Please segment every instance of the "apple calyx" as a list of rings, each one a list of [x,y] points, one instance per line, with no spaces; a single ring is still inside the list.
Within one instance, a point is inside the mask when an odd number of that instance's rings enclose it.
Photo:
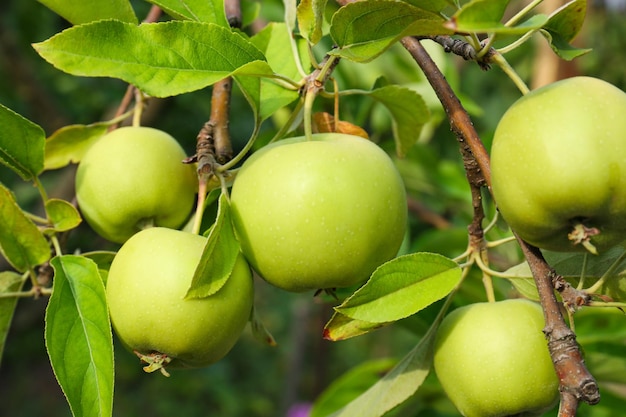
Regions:
[[[575,245],[581,244],[587,251],[589,251],[591,254],[598,255],[597,249],[590,241],[591,237],[596,236],[600,234],[600,230],[594,227],[588,227],[581,223],[576,223],[572,231],[568,235],[568,239]]]
[[[167,378],[171,375],[166,371],[165,366],[171,362],[172,358],[167,355],[163,353],[157,352],[152,352],[148,354],[144,354],[136,350],[134,350],[135,355],[139,357],[140,362],[148,364],[142,368],[145,372],[150,373],[154,372],[158,370]]]

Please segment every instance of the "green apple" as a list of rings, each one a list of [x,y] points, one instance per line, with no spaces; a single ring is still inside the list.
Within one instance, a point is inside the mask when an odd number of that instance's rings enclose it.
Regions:
[[[437,376],[445,392],[464,417],[475,417],[534,416],[539,415],[554,406],[559,397],[559,382],[554,369],[543,332],[544,318],[540,305],[525,299],[512,299],[498,302],[470,304],[454,310],[443,319],[435,340],[434,367]]]
[[[380,265],[396,256],[404,236],[407,219],[407,206],[404,185],[390,157],[375,144],[360,137],[342,134],[327,133],[314,135],[311,141],[301,137],[284,140],[264,148],[254,154],[244,163],[235,180],[231,196],[234,226],[246,258],[256,271],[268,282],[280,288],[294,292],[345,287],[363,282]]]
[[[177,141],[167,133],[149,127],[123,127],[108,133],[90,148],[79,164],[76,177],[76,196],[81,211],[88,224],[99,234],[110,241],[122,243],[139,230],[148,226],[179,227],[189,216],[193,207],[197,190],[197,175],[193,166],[181,163],[186,156],[184,151]]]
[[[495,200],[504,219],[521,238],[540,248],[556,251],[575,251],[584,249],[579,243],[590,243],[587,248],[604,250],[626,240],[626,93],[604,81],[588,77],[575,77],[560,81],[530,92],[516,102],[505,112],[496,129],[491,152],[492,187]]]
[[[124,243],[112,262],[107,279],[106,289],[107,301],[113,328],[124,346],[148,362],[154,362],[148,370],[159,369],[163,366],[186,367],[201,367],[209,365],[224,357],[234,346],[250,317],[253,300],[253,283],[250,269],[243,256],[239,255],[231,275],[222,288],[209,297],[197,299],[184,299],[206,243],[206,238],[190,233],[166,228],[154,227],[139,232]]]

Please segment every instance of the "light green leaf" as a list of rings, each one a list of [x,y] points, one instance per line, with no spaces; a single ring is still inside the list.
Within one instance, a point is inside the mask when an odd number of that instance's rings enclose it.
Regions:
[[[70,203],[61,199],[50,199],[46,201],[45,208],[49,219],[52,223],[53,230],[59,232],[70,230],[78,226],[82,220],[78,210]]]
[[[101,122],[88,125],[72,125],[63,127],[54,132],[45,142],[45,155],[44,170],[51,170],[64,167],[71,163],[78,163],[90,147],[101,137],[105,135],[110,124],[109,122]]]
[[[213,23],[225,27],[229,27],[225,14],[223,0],[146,0],[151,3],[158,6],[168,14],[177,19],[182,19],[208,23]]]
[[[108,19],[114,19],[130,23],[137,24],[137,19],[129,0],[92,0],[88,1],[80,0],[37,0],[41,3],[74,25],[77,25],[97,20]]]
[[[396,85],[388,85],[371,91],[370,96],[383,104],[391,114],[392,118],[392,129],[395,141],[397,155],[401,157],[405,156],[409,149],[416,143],[420,136],[422,128],[430,119],[430,112],[428,107],[423,98],[414,90]]]
[[[445,11],[452,6],[452,7],[457,8],[455,1],[451,0],[406,0],[404,1],[416,7],[432,12],[437,13],[441,13]]]
[[[299,29],[302,36],[314,45],[320,41],[323,35],[322,30],[324,19],[324,11],[328,0],[303,0],[298,4],[297,11],[297,17]]]
[[[520,24],[513,26],[506,26],[501,22],[507,5],[510,0],[474,0],[465,5],[444,25],[458,33],[492,33],[507,34],[511,35],[516,34],[523,34],[541,28],[548,20],[548,16],[541,14],[534,15]]]
[[[34,45],[37,52],[45,59],[59,69],[74,75],[118,78],[134,85],[147,94],[157,97],[166,97],[201,89],[231,75],[246,75],[261,76],[273,74],[262,52],[243,36],[217,24],[184,21],[144,24],[138,26],[110,20],[96,22],[68,29],[43,42]]]
[[[343,340],[365,334],[385,326],[392,323],[374,323],[353,319],[340,313],[335,311],[333,315],[324,328],[323,335],[324,339],[335,341]]]
[[[104,286],[95,263],[84,257],[71,255],[52,258],[51,263],[54,269],[53,292],[46,311],[45,341],[53,370],[75,417],[110,417],[112,413],[114,374],[112,335],[106,302]]]
[[[368,62],[381,54],[399,39],[405,36],[411,36],[449,34],[453,32],[443,26],[444,20],[441,16],[421,9],[406,3],[389,1],[370,0],[351,3],[342,7],[334,14],[331,22],[330,31],[331,36],[339,48],[332,53],[348,59],[359,62]]]
[[[18,174],[25,180],[29,180],[41,173],[43,169],[44,161],[44,151],[45,133],[41,127],[0,104],[0,153],[0,162],[7,166]]]
[[[309,417],[325,417],[341,408],[369,388],[380,379],[380,375],[387,372],[392,368],[396,361],[392,359],[374,359],[363,363],[353,368],[332,382],[317,399],[313,405]]]
[[[461,269],[457,263],[441,255],[432,253],[414,253],[396,258],[384,264],[375,270],[368,282],[347,299],[339,306],[335,307],[336,311],[351,318],[372,323],[383,323],[395,321],[412,315],[446,296],[457,286],[461,279]]]
[[[539,32],[541,32],[548,42],[552,50],[561,58],[569,61],[585,54],[586,54],[593,49],[587,48],[578,48],[573,46],[567,41],[558,33],[547,30],[543,30]]]
[[[18,299],[17,297],[2,297],[0,300],[0,364],[1,361],[7,336]],[[0,272],[0,295],[20,291],[25,281],[19,274],[11,271]]]
[[[393,368],[393,369],[370,388],[343,408],[329,417],[380,417],[413,395],[420,387],[430,372],[433,356],[434,339],[439,322],[435,322],[419,343]]]
[[[221,289],[231,274],[240,251],[239,241],[236,239],[231,219],[230,204],[226,195],[221,194],[219,198],[217,218],[209,233],[207,241],[201,259],[192,279],[192,283],[185,296],[186,299],[201,298],[210,296]]]
[[[33,267],[41,264],[47,261],[50,257],[50,248],[48,243],[41,231],[36,226],[25,214],[18,205],[13,195],[9,189],[0,184],[0,250],[9,263],[19,272],[24,272]]]

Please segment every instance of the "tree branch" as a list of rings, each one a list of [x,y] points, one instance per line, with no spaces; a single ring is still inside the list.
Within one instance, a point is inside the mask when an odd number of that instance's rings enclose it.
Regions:
[[[548,345],[560,384],[562,406],[559,415],[563,417],[574,417],[578,401],[582,400],[590,404],[598,403],[600,397],[596,381],[586,368],[574,333],[567,325],[561,313],[554,291],[553,278],[557,275],[547,263],[538,249],[517,238],[531,269],[540,297],[546,324],[544,331],[548,340]],[[416,38],[405,37],[401,42],[413,57],[424,73],[444,107],[450,121],[451,128],[457,137],[466,158],[464,149],[469,149],[483,178],[486,185],[491,186],[491,175],[488,153],[474,128],[469,116],[462,106],[456,95],[426,51]]]

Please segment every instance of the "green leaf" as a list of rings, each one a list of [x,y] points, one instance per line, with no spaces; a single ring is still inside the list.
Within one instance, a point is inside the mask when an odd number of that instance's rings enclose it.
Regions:
[[[548,16],[541,14],[534,15],[520,24],[513,26],[505,26],[501,21],[503,18],[509,0],[473,0],[465,5],[455,13],[445,26],[453,30],[458,33],[490,33],[513,34],[523,34],[541,28],[548,20]]]
[[[87,2],[82,0],[37,0],[41,3],[74,25],[77,25],[97,20],[110,19],[114,19],[130,23],[137,24],[137,19],[129,0],[91,0]]]
[[[392,129],[394,136],[396,147],[396,152],[398,156],[405,157],[409,149],[416,143],[420,136],[421,131],[424,126],[430,119],[430,112],[428,107],[423,98],[414,90],[396,85],[389,85],[384,87],[378,88],[370,92],[370,96],[383,104],[391,114],[392,118]]]
[[[0,162],[7,166],[18,174],[25,180],[29,180],[41,173],[43,169],[44,161],[44,151],[45,133],[41,127],[0,104],[0,153]]]
[[[49,199],[44,206],[49,219],[52,223],[53,230],[59,232],[68,231],[78,226],[82,220],[78,210],[70,203],[61,199]]]
[[[53,292],[46,311],[45,342],[54,373],[67,399],[74,417],[93,416],[106,417],[112,415],[113,392],[114,376],[112,335],[106,302],[104,286],[95,263],[84,257],[72,255],[54,257],[50,262],[54,269]]]
[[[368,282],[340,305],[335,307],[336,311],[351,318],[372,323],[383,323],[395,321],[412,315],[446,296],[457,286],[461,279],[461,269],[457,263],[439,254],[427,253],[414,253],[396,258],[380,266],[372,275]]]
[[[404,1],[414,6],[422,9],[428,11],[435,13],[441,13],[443,12],[452,6],[456,9],[456,3],[452,0],[406,0]]]
[[[110,20],[96,22],[68,29],[43,42],[34,44],[36,51],[45,59],[59,69],[74,75],[118,78],[134,85],[147,94],[157,97],[166,97],[201,89],[231,75],[249,75],[260,76],[273,74],[262,53],[242,35],[215,24],[185,21],[143,24],[138,26]]]
[[[189,20],[208,23],[213,23],[225,27],[230,27],[226,18],[224,8],[224,0],[147,0],[151,3],[158,6],[173,18]]]
[[[548,30],[542,30],[541,32],[548,42],[552,50],[561,58],[569,61],[585,54],[586,54],[593,49],[587,48],[588,49],[574,47],[565,40],[560,34],[552,32]]]
[[[264,344],[270,346],[276,346],[277,344],[273,336],[272,335],[260,319],[256,310],[253,305],[250,317],[250,322],[252,334],[255,339]]]
[[[332,382],[317,399],[313,405],[309,417],[325,417],[336,411],[351,401],[370,387],[380,379],[381,374],[387,373],[397,361],[385,358],[372,360],[363,363],[353,368]]]
[[[368,62],[381,54],[399,39],[405,36],[411,36],[449,34],[453,32],[443,26],[444,20],[441,16],[421,9],[402,2],[370,0],[350,3],[342,7],[334,14],[331,22],[330,31],[331,36],[340,49],[333,52],[344,58],[359,62]]]
[[[267,56],[268,62],[274,72],[290,79],[297,80],[302,77],[296,64],[296,60],[300,60],[300,56],[307,58],[303,59],[302,65],[306,70],[310,68],[311,64],[308,57],[306,41],[300,39],[298,43],[300,55],[296,57],[291,46],[291,36],[284,23],[270,23],[251,39],[252,43]],[[298,91],[294,89],[289,89],[277,84],[271,80],[261,78],[260,80],[250,79],[250,83],[256,81],[259,86],[257,102],[260,111],[259,115],[262,121],[269,117],[279,109],[291,103],[299,97]],[[238,77],[239,80],[244,77]]]
[[[91,260],[96,263],[102,280],[105,286],[107,281],[108,275],[109,270],[112,262],[117,252],[105,251],[94,251],[90,252],[82,253],[82,257],[83,256]]]
[[[50,257],[50,248],[48,243],[41,231],[36,226],[25,214],[17,204],[11,191],[0,184],[0,250],[9,263],[19,272],[24,272],[33,267],[47,261]]]
[[[322,30],[324,19],[324,11],[328,0],[303,0],[298,4],[297,11],[297,18],[300,32],[302,36],[314,45],[320,41],[323,35]]]
[[[383,327],[392,323],[374,323],[353,319],[336,311],[324,327],[323,335],[325,340],[336,341],[343,340],[365,334]]]
[[[17,297],[2,297],[0,300],[0,364],[1,361],[7,336],[18,299]],[[17,292],[21,290],[25,281],[19,274],[11,271],[0,272],[0,295],[1,295],[13,292]]]
[[[420,341],[392,370],[370,388],[343,408],[329,417],[379,417],[403,402],[416,392],[429,374],[432,364],[435,335],[439,322],[435,322],[427,333]]]
[[[72,125],[63,127],[54,132],[45,142],[45,155],[44,170],[51,170],[64,167],[71,163],[78,163],[90,147],[100,138],[107,133],[110,122],[100,122],[88,125]]]
[[[557,9],[550,15],[548,20],[544,27],[548,31],[553,35],[558,34],[560,39],[566,42],[572,41],[580,31],[584,23],[586,14],[587,4],[587,0],[573,0]]]
[[[230,276],[240,252],[240,246],[233,229],[230,210],[230,204],[226,195],[221,194],[218,203],[218,211],[216,221],[210,230],[206,244],[203,251],[202,257],[192,279],[192,283],[185,296],[186,299],[201,298],[210,296],[221,289]]]

